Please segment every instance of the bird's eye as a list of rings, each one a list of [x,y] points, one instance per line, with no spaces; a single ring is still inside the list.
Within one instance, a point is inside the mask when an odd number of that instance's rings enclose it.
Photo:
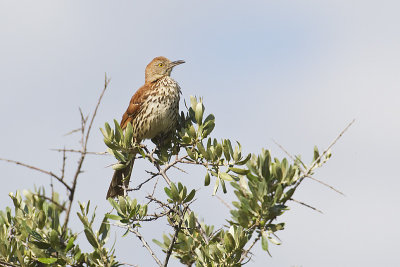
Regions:
[[[165,65],[163,63],[159,63],[158,65],[159,67],[163,67]]]

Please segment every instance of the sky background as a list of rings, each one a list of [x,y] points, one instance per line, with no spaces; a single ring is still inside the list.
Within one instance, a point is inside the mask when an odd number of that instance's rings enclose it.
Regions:
[[[333,148],[333,157],[315,176],[345,192],[344,197],[312,181],[305,181],[294,197],[323,210],[321,214],[294,203],[282,219],[286,222],[286,229],[279,234],[283,245],[270,247],[272,259],[257,245],[253,259],[247,266],[302,266],[307,267],[332,266],[400,266],[398,241],[400,237],[399,189],[400,83],[400,1],[187,1],[0,1],[0,157],[17,160],[56,172],[60,172],[62,156],[50,148],[79,148],[79,135],[63,136],[80,125],[79,106],[86,114],[92,112],[104,83],[104,72],[112,79],[95,121],[89,146],[90,151],[105,151],[99,127],[121,117],[132,95],[144,82],[144,68],[152,58],[162,55],[174,60],[183,59],[187,63],[176,68],[171,76],[181,84],[184,100],[191,95],[203,96],[207,112],[216,115],[215,137],[241,141],[245,152],[257,153],[265,147],[278,157],[285,156],[272,140],[276,140],[293,154],[301,154],[306,161],[311,161],[313,146],[326,147],[352,119],[355,123]],[[77,199],[97,205],[99,215],[111,209],[105,197],[112,174],[111,168],[104,168],[115,161],[109,156],[88,156],[77,189]],[[203,187],[204,169],[186,168],[192,174],[172,173],[173,180],[180,181],[200,190],[195,209],[210,224],[222,225],[229,211],[212,193],[212,187]],[[7,193],[49,184],[49,177],[9,163],[0,162],[0,209],[12,205]],[[154,266],[152,259],[133,234],[122,239],[120,231],[113,229],[112,238],[117,237],[117,256],[121,261],[144,266]],[[142,231],[150,242],[169,228],[163,227],[145,227]],[[150,165],[140,162],[135,165],[134,180],[141,181]],[[71,155],[67,162],[67,175],[73,175],[77,159]],[[78,232],[83,229],[74,215],[70,226]],[[220,191],[221,198],[232,199],[232,194],[223,195]],[[174,259],[171,266],[181,266]],[[57,185],[60,194],[66,192]],[[160,251],[151,244],[161,258]],[[142,194],[152,191],[148,187]]]

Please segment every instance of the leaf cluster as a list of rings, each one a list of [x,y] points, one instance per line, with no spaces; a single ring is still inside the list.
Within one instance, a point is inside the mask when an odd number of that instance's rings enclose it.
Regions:
[[[77,243],[78,234],[74,233],[71,229],[65,229],[60,223],[60,218],[64,211],[64,202],[60,203],[58,193],[54,193],[51,199],[46,197],[43,188],[35,192],[28,191],[24,191],[24,199],[18,191],[14,194],[9,194],[14,204],[14,215],[10,207],[6,207],[5,211],[0,211],[0,259],[5,262],[16,264],[20,266],[40,266],[44,264],[49,264],[52,266],[82,266],[83,263],[87,266],[118,266],[112,253],[103,247],[106,238],[99,238],[92,229],[93,217],[90,222],[87,217],[87,212],[82,212],[79,217],[84,225],[86,238],[92,246],[97,242],[92,253],[86,253],[82,251]],[[105,221],[103,221],[100,232],[104,235],[106,226]]]
[[[181,263],[189,266],[193,264],[197,266],[241,266],[256,242],[261,241],[261,247],[269,253],[268,247],[270,242],[279,246],[280,242],[275,237],[277,232],[284,229],[285,222],[276,222],[281,215],[289,209],[287,202],[291,199],[301,181],[329,159],[330,153],[320,156],[317,148],[314,149],[314,156],[311,166],[307,167],[298,156],[291,164],[285,157],[281,160],[272,157],[270,151],[263,149],[260,154],[243,154],[241,144],[237,141],[234,146],[232,140],[226,139],[218,140],[210,136],[215,126],[215,117],[211,114],[204,116],[205,109],[202,99],[191,97],[187,113],[181,112],[179,128],[172,140],[178,151],[164,150],[167,154],[163,156],[159,153],[156,162],[149,154],[143,153],[142,157],[149,160],[159,170],[155,175],[165,176],[169,167],[179,164],[192,164],[205,168],[206,174],[204,180],[204,186],[210,185],[212,176],[215,180],[212,194],[217,194],[220,187],[225,194],[231,185],[236,198],[231,204],[235,207],[230,210],[231,218],[226,220],[228,224],[214,232],[215,227],[199,221],[198,217],[189,207],[194,200],[196,190],[189,191],[183,183],[168,182],[169,186],[164,188],[167,200],[150,198],[150,202],[156,203],[165,213],[147,216],[140,213],[147,205],[141,206],[128,198],[119,198],[118,202],[110,200],[118,215],[108,215],[108,218],[117,220],[129,230],[141,226],[138,222],[151,221],[164,217],[173,230],[171,234],[164,234],[162,241],[152,240],[161,247],[166,254],[168,260],[170,254],[179,259]],[[107,125],[104,136],[111,138],[106,144],[110,148],[117,149],[121,154],[126,153],[125,158],[119,156],[115,158],[121,162],[128,157],[132,150],[126,140],[126,136],[130,136],[129,129],[124,133],[118,129],[117,123],[113,132]],[[184,154],[171,162],[173,153],[180,154],[179,151]],[[130,207],[125,212],[123,207]],[[164,169],[159,165],[166,164]],[[116,132],[119,137],[115,140]]]

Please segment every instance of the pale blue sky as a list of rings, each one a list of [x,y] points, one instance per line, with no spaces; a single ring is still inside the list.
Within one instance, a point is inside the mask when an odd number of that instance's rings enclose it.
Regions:
[[[115,118],[119,120],[132,94],[144,82],[144,67],[153,57],[163,55],[173,60],[184,59],[187,63],[174,69],[173,77],[180,83],[185,100],[191,95],[203,96],[207,111],[216,115],[215,137],[227,137],[241,142],[246,152],[258,152],[262,147],[271,149],[274,155],[284,156],[272,140],[276,140],[291,152],[310,160],[313,146],[326,147],[354,117],[357,121],[334,148],[332,160],[317,173],[316,177],[344,191],[347,196],[343,197],[311,181],[305,183],[294,197],[324,210],[323,215],[293,203],[292,208],[284,217],[287,229],[279,235],[283,242],[282,246],[271,246],[272,259],[257,246],[255,259],[249,266],[302,266],[306,267],[333,266],[400,266],[397,252],[400,235],[399,194],[400,178],[398,173],[400,124],[400,48],[400,4],[396,1],[197,1],[35,1],[4,1],[0,2],[0,116],[2,123],[0,139],[0,157],[11,158],[54,171],[60,170],[61,155],[48,149],[58,147],[77,147],[78,136],[63,136],[66,132],[79,127],[79,106],[87,113],[93,110],[107,71],[112,80],[96,119],[89,147],[90,151],[105,151],[101,134],[97,129]],[[91,200],[103,212],[109,209],[104,197],[112,174],[112,169],[104,167],[114,162],[110,157],[88,157],[84,172],[79,182],[77,197],[83,201]],[[1,208],[11,204],[7,192],[49,183],[49,177],[0,161],[2,185],[0,192]],[[202,187],[204,170],[194,168],[195,175],[176,174],[175,178],[202,190],[198,193],[207,200],[196,203],[198,213],[206,218],[208,223],[222,224],[229,211],[215,198],[211,197],[212,189]],[[117,256],[123,261],[150,267],[153,263],[134,235],[122,239],[118,231]],[[135,167],[135,179],[142,180],[149,165],[138,163]],[[152,238],[162,235],[150,227],[142,230]],[[77,230],[82,229],[75,218],[72,226]],[[69,158],[68,164],[71,168],[77,159]]]

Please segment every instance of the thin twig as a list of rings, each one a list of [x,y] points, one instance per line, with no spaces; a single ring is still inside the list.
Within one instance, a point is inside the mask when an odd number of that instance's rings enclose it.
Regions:
[[[81,131],[81,128],[77,128],[79,129],[75,129],[63,135],[65,136],[70,135],[76,132]]]
[[[137,187],[133,188],[131,188],[127,189],[128,193],[130,191],[135,191],[140,190],[142,186],[150,181],[154,178],[158,176],[160,174],[156,173],[154,174],[152,174],[152,176],[144,181],[145,182],[140,183]]]
[[[139,265],[130,264],[130,263],[121,262],[122,265],[126,265],[135,267],[139,267]]]
[[[213,196],[218,198],[230,211],[232,209],[228,203],[224,201],[221,197],[217,195],[213,195]]]
[[[307,175],[306,177],[311,179],[312,180],[317,182],[327,187],[340,194],[344,196],[345,196],[345,194],[334,187],[320,180],[315,178],[310,175]]]
[[[158,185],[159,177],[157,177],[157,179],[154,185],[153,190],[151,195],[154,196],[157,185]]]
[[[65,210],[65,206],[60,204],[53,199],[48,197],[44,195],[38,194],[33,194],[39,197],[43,198],[51,202],[61,209],[64,210]]]
[[[64,179],[65,174],[65,170],[66,158],[65,148],[64,147],[63,154],[63,159],[62,166],[61,175],[61,179]]]
[[[126,226],[119,224],[110,224],[118,227],[126,229],[131,232],[135,234],[142,243],[144,247],[148,250],[153,258],[160,267],[164,266],[163,265],[149,245],[141,234],[136,230],[130,226]]]
[[[136,235],[138,238],[150,253],[151,255],[158,265],[162,267],[163,265],[159,259],[157,257],[154,252],[150,247],[149,245],[140,233],[136,230],[130,227],[129,226],[128,230]]]
[[[147,154],[146,156],[148,156],[152,162],[155,167],[156,167],[159,172],[160,176],[161,175],[170,187],[171,184],[171,181],[167,175],[166,176],[165,170],[162,170],[160,166],[156,161],[153,156],[154,151],[151,153],[149,153],[148,149],[145,147],[144,149],[146,150]]]
[[[78,153],[80,154],[84,152],[82,150],[68,149],[51,149],[49,150],[60,152],[67,152]],[[92,152],[86,151],[86,154],[99,155],[110,155],[109,153],[105,151],[106,152]]]
[[[333,145],[337,144],[336,143],[343,135],[355,121],[355,119],[353,119],[340,133],[332,142],[323,152],[311,165],[311,166],[306,169],[308,170],[305,170],[303,176],[298,180],[296,186],[295,184],[294,189],[298,189],[297,188],[305,178],[309,176],[317,163],[320,162],[321,158],[325,156]]]
[[[296,161],[295,157],[288,152],[282,145],[278,143],[273,139],[271,140],[283,151],[284,151],[285,154],[289,156],[292,160],[294,162]],[[297,160],[299,160],[304,167],[305,165],[298,157]],[[300,165],[299,168],[300,166],[300,171],[304,172],[304,171],[301,167]]]
[[[56,175],[52,172],[44,170],[34,166],[30,165],[17,161],[8,159],[0,158],[1,161],[5,161],[11,163],[32,169],[42,173],[47,174],[56,179],[61,183],[69,190],[71,190],[71,187],[66,183],[58,176]]]
[[[239,261],[241,263],[247,256],[249,254],[251,250],[254,246],[261,238],[262,235],[261,230],[258,234],[258,235],[248,249],[244,250],[244,252],[243,252]]]
[[[345,196],[345,194],[332,186],[322,181],[315,178],[310,175],[307,175],[303,169],[299,166],[300,171],[307,177],[315,181],[320,183],[325,186],[328,187],[334,191],[344,196]],[[274,140],[273,141],[280,149],[284,151],[286,155],[288,155],[294,162],[295,160],[295,159],[282,145],[278,143]],[[304,163],[300,161],[303,166],[305,166],[305,164]],[[298,157],[297,160],[299,160]]]
[[[332,146],[336,144],[336,143],[343,135],[355,121],[355,119],[353,119],[341,132],[332,142],[324,151],[313,163],[309,169],[312,170],[316,164],[320,161],[321,158],[325,156],[327,152],[331,149]]]
[[[296,200],[292,198],[288,199],[304,206],[314,210],[322,214],[324,213],[320,210],[312,206],[300,201]]]
[[[19,265],[15,265],[11,263],[10,263],[0,260],[0,266],[9,267],[19,267]]]
[[[180,159],[178,159],[171,163],[167,164],[164,168],[165,169],[161,169],[160,165],[154,159],[154,157],[152,157],[152,154],[148,153],[151,157],[150,158],[154,165],[158,170],[160,175],[165,179],[169,186],[171,186],[171,182],[167,175],[166,176],[166,171],[177,163],[182,162],[183,159],[187,159],[188,156],[185,156]],[[205,232],[197,218],[198,217],[195,217],[196,223],[199,230],[207,245],[210,242],[209,238]],[[191,212],[191,210],[187,204],[183,204],[184,208],[187,208],[188,211]],[[146,147],[145,149],[148,151]]]
[[[184,214],[186,213],[187,207],[183,210],[181,221],[180,219],[180,221],[178,226],[177,227],[173,227],[175,228],[175,232],[172,240],[168,249],[165,260],[163,267],[166,267],[168,264],[169,259],[172,253],[173,247],[174,245],[178,235],[181,229],[183,221],[184,221]]]
[[[79,159],[77,168],[73,179],[72,186],[70,191],[68,209],[67,207],[66,215],[63,227],[65,229],[67,227],[72,206],[76,187],[78,178],[82,171],[81,170],[83,163],[87,153],[87,144],[91,129],[103,96],[108,86],[110,79],[109,80],[105,74],[105,82],[104,87],[99,97],[88,127],[85,136],[85,128],[88,117],[84,118],[82,111],[80,110],[81,115],[82,131],[82,151],[80,159]]]
[[[187,174],[189,173],[184,170],[174,165],[171,167],[175,168],[180,171],[186,174]]]

